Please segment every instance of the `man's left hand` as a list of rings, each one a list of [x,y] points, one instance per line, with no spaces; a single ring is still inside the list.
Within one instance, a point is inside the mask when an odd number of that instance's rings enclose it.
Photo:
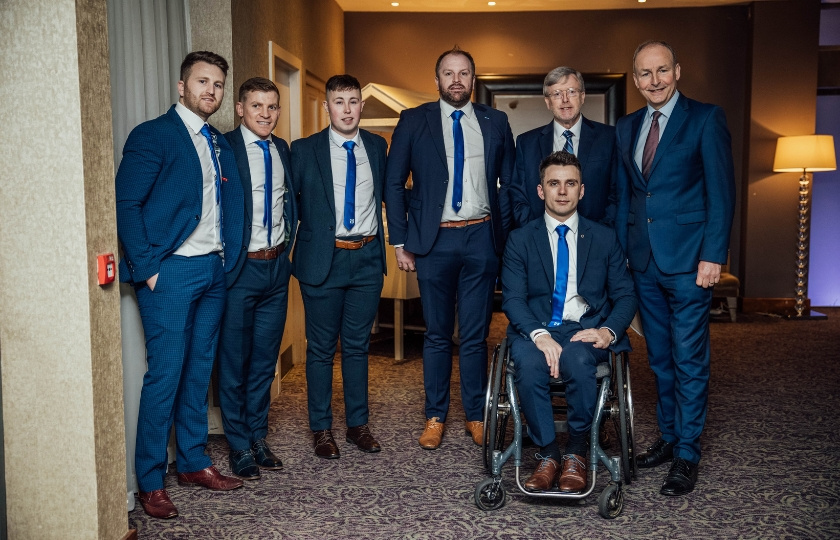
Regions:
[[[593,343],[593,347],[600,349],[604,349],[608,348],[613,339],[611,333],[605,328],[596,329],[592,328],[579,331],[572,337],[570,341],[579,341]]]
[[[721,264],[704,261],[699,261],[698,270],[696,281],[696,285],[705,288],[713,287],[713,286],[720,281],[721,268]]]

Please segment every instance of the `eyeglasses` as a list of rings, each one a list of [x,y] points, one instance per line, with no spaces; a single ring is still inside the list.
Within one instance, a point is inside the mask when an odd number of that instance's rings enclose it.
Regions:
[[[573,99],[579,97],[584,91],[573,88],[570,88],[566,90],[557,90],[547,95],[551,100],[560,100],[564,96],[569,99]]]

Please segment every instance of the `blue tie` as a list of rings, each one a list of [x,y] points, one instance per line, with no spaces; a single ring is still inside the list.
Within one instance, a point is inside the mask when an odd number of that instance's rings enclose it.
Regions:
[[[269,151],[269,142],[264,140],[259,140],[255,143],[262,149],[265,168],[264,207],[263,225],[267,228],[267,247],[271,247],[272,215],[271,216],[272,208],[272,160]]]
[[[563,135],[566,139],[566,141],[563,150],[564,151],[571,154],[574,154],[573,150],[572,137],[575,135],[569,130],[564,130]]]
[[[354,153],[355,142],[351,141],[347,141],[341,146],[347,150],[347,164],[344,209],[344,226],[348,231],[352,229],[355,223],[355,199],[356,177],[356,161]]]
[[[221,178],[220,167],[217,159],[216,148],[211,131],[208,124],[204,124],[200,131],[207,141],[215,172],[215,197],[217,209],[219,214],[220,228],[220,237],[223,243],[222,230],[221,225],[223,221],[222,211],[220,203],[221,189]]]
[[[460,110],[456,110],[452,113],[453,123],[454,155],[454,177],[452,203],[452,207],[456,213],[461,209],[463,192],[463,173],[465,156],[464,155],[464,140],[462,127],[460,123],[460,119],[464,113]]]
[[[557,250],[557,264],[555,278],[555,285],[552,300],[552,317],[548,327],[556,327],[561,325],[567,289],[569,266],[569,256],[568,247],[565,237],[566,233],[570,228],[564,224],[560,224],[555,229],[559,236]]]

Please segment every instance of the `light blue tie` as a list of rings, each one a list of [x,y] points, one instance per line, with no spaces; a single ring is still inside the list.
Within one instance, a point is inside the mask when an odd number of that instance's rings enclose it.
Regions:
[[[354,153],[355,142],[351,141],[347,141],[341,146],[347,150],[347,164],[344,209],[344,226],[348,231],[352,229],[355,223],[355,199],[356,177],[356,161]]]
[[[221,177],[220,168],[216,152],[216,147],[213,140],[213,136],[211,132],[208,124],[204,124],[200,131],[207,141],[210,151],[211,157],[215,172],[215,198],[217,209],[219,215],[220,229],[219,233],[222,243],[224,243],[223,236],[223,217],[221,203]]]
[[[452,113],[453,123],[454,155],[454,177],[452,203],[452,207],[457,214],[462,206],[463,188],[464,152],[464,139],[463,132],[460,120],[464,113],[460,110],[456,110]]]
[[[571,154],[574,154],[573,149],[572,139],[574,135],[570,130],[564,130],[563,135],[566,139],[566,141],[563,150],[564,151]]]
[[[559,235],[557,249],[557,263],[555,277],[555,285],[552,300],[552,317],[548,327],[556,327],[562,325],[562,321],[568,281],[569,263],[569,256],[568,247],[565,237],[566,233],[570,228],[564,224],[560,224],[555,229]]]
[[[272,161],[269,149],[269,142],[265,140],[259,140],[255,143],[262,149],[265,167],[264,209],[263,224],[267,230],[267,247],[271,247],[272,215],[272,192],[273,188],[272,179]]]

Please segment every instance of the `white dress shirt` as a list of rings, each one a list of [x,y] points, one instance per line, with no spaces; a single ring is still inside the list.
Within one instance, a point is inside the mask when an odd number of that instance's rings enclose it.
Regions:
[[[212,252],[221,252],[223,248],[221,236],[221,212],[216,203],[216,174],[208,142],[200,130],[206,122],[179,102],[175,105],[175,110],[186,126],[199,158],[201,165],[203,177],[201,215],[198,224],[195,229],[179,248],[174,251],[174,255],[189,256],[205,255]],[[221,173],[221,162],[218,167]]]
[[[443,135],[449,176],[445,201],[441,221],[445,222],[478,219],[490,214],[490,210],[484,159],[484,140],[473,105],[469,101],[461,110],[464,114],[460,120],[464,137],[464,149],[465,159],[463,173],[462,205],[459,212],[455,212],[452,206],[454,179],[454,142],[452,113],[456,110],[453,106],[441,99],[440,103]]]
[[[553,151],[556,152],[564,149],[566,142],[566,138],[563,134],[567,129],[555,120],[553,123],[554,130],[553,135]],[[572,132],[573,136],[571,140],[573,148],[573,154],[577,156],[579,148],[582,122],[582,114],[576,123],[570,128],[567,130]]]
[[[269,144],[269,154],[271,158],[272,176],[271,220],[272,226],[270,247],[267,242],[268,238],[267,229],[263,223],[265,202],[265,164],[263,150],[257,143],[261,139],[243,124],[239,126],[244,140],[250,170],[253,206],[252,213],[251,236],[247,251],[252,252],[282,244],[285,239],[285,224],[283,219],[284,199],[287,188],[285,184],[285,171],[277,149],[270,136],[267,140]]]
[[[336,237],[341,238],[356,236],[371,236],[378,233],[378,225],[376,215],[373,176],[369,158],[358,131],[352,139],[347,139],[336,132],[330,127],[329,132],[331,165],[335,202],[336,224]],[[356,161],[355,224],[350,231],[344,225],[344,210],[347,164],[347,151],[342,145],[348,140],[355,141],[354,154]]]
[[[648,104],[646,113],[642,123],[639,138],[637,141],[634,154],[634,160],[641,172],[642,169],[642,161],[645,145],[652,122],[652,115],[657,110]],[[678,100],[679,95],[679,91],[675,91],[671,99],[663,106],[658,111],[663,114],[658,118],[659,130],[659,137],[660,141],[665,129],[668,121]]]

